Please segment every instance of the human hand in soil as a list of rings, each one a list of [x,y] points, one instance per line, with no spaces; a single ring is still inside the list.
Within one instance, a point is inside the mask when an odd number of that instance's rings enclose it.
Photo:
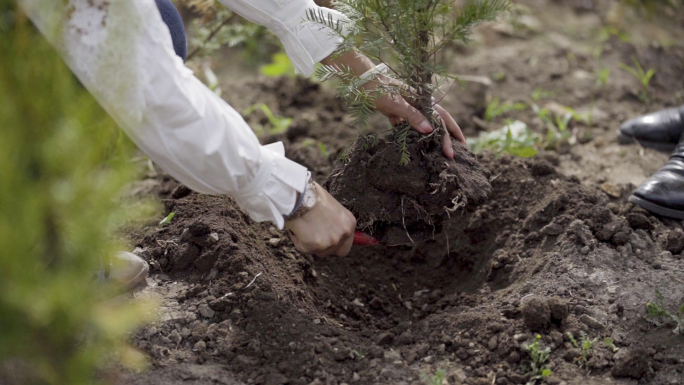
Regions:
[[[323,256],[335,255],[342,257],[349,253],[353,242],[353,236],[356,225],[356,220],[353,214],[343,206],[322,187],[316,183],[317,200],[314,206],[301,217],[286,222],[285,225],[295,246],[299,251]]]
[[[417,131],[423,134],[431,134],[434,130],[427,118],[416,108],[412,104],[411,98],[399,93],[391,93],[383,96],[375,101],[375,108],[388,118],[391,124],[395,126],[406,121]],[[353,51],[337,56],[332,55],[322,60],[322,64],[338,66],[351,69],[355,75],[360,76],[375,67],[372,61],[360,53]],[[458,124],[448,112],[438,104],[434,104],[434,109],[446,130],[442,143],[443,151],[448,158],[453,159],[454,155],[452,144],[452,137],[465,145],[466,140]],[[395,88],[409,90],[408,86],[396,80],[382,76],[378,76],[373,80],[366,83],[361,87],[369,91],[377,89],[381,83],[390,84]]]
[[[405,97],[399,94],[388,94],[378,99],[375,103],[377,110],[387,117],[392,125],[397,125],[401,123],[405,120],[417,131],[424,134],[430,134],[434,130],[425,116],[408,102]],[[454,153],[452,141],[452,137],[465,145],[466,140],[458,124],[446,110],[438,104],[434,104],[433,107],[446,130],[442,143],[442,148],[445,155],[450,159],[454,159]],[[370,82],[366,87],[374,87]]]

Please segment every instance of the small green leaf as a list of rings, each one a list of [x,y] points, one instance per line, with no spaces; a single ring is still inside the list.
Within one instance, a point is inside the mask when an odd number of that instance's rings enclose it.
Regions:
[[[318,147],[322,155],[326,158],[328,158],[328,152],[326,147],[324,143],[319,142],[318,145]]]
[[[163,220],[159,222],[159,225],[162,226],[170,224],[172,220],[175,215],[175,212],[172,212],[166,216]]]
[[[260,73],[266,76],[271,77],[278,77],[285,76],[294,77],[295,73],[294,66],[285,53],[280,52],[273,55],[271,63],[263,66],[259,69]]]

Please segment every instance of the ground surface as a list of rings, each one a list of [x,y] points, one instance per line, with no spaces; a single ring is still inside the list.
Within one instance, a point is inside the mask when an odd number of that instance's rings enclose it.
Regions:
[[[453,86],[442,101],[470,136],[502,126],[504,119],[519,119],[538,132],[544,129],[532,110],[512,111],[490,122],[481,122],[484,110],[491,99],[528,103],[537,89],[548,92],[535,102],[542,106],[552,102],[593,114],[590,122],[572,122],[579,143],[527,159],[480,154],[480,160],[492,175],[492,192],[488,202],[464,212],[454,213],[434,239],[400,247],[355,247],[347,258],[318,258],[298,253],[283,233],[266,224],[253,224],[229,198],[194,194],[160,173],[138,183],[163,200],[167,212],[176,212],[171,226],[150,225],[130,233],[131,244],[153,265],[148,285],[134,295],[160,299],[159,320],[133,335],[134,344],[152,357],[150,372],[120,375],[120,384],[415,384],[443,369],[448,384],[525,384],[529,379],[530,356],[524,348],[539,332],[542,346],[551,348],[548,384],[684,384],[684,338],[644,320],[645,306],[659,289],[671,311],[684,299],[684,235],[681,222],[655,217],[627,203],[628,193],[667,160],[667,154],[617,144],[614,133],[621,121],[655,109],[682,103],[684,84],[684,49],[675,43],[684,41],[684,20],[666,12],[651,21],[628,14],[621,19],[627,42],[614,37],[600,39],[607,23],[616,20],[609,1],[567,1],[526,0],[517,21],[532,28],[511,29],[506,23],[481,29],[472,47],[455,47],[454,73],[488,78],[465,90]],[[283,139],[290,157],[312,169],[319,180],[325,180],[339,151],[358,135],[331,90],[305,80],[252,78],[241,80],[225,78],[224,97],[241,111],[258,101],[266,103],[276,115],[295,118],[287,133],[263,137],[264,143]],[[649,91],[650,106],[635,97],[639,82],[618,67],[633,57],[657,72]],[[572,344],[568,332],[579,341],[582,333],[595,342],[585,354]],[[606,85],[597,85],[597,71],[605,67],[612,71]],[[385,121],[379,116],[366,131],[385,130]],[[265,118],[253,113],[247,121],[265,124]],[[615,342],[617,352],[601,343],[608,336]]]

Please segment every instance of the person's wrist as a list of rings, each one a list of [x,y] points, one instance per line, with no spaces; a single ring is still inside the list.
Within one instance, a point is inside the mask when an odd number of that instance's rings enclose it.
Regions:
[[[298,193],[295,205],[291,213],[284,216],[285,221],[288,222],[301,217],[312,208],[313,208],[318,201],[318,194],[315,182],[314,182],[310,172],[307,172],[307,181],[304,190],[300,193]]]
[[[364,55],[357,51],[351,51],[339,55],[333,54],[322,60],[321,63],[327,65],[349,68],[356,76],[360,76],[375,67],[374,63]]]

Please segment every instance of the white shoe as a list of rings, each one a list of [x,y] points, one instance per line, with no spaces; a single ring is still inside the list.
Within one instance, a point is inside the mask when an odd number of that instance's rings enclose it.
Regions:
[[[129,252],[118,252],[113,257],[110,263],[105,264],[102,270],[97,273],[97,279],[103,281],[110,281],[117,285],[124,291],[129,291],[146,279],[148,275],[149,269],[148,263],[141,258],[134,254]]]

